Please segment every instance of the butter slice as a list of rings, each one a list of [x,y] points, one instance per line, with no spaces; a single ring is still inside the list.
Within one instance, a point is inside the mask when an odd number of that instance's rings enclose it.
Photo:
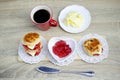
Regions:
[[[33,56],[36,54],[36,50],[26,50],[27,53]]]
[[[36,52],[38,51],[36,50],[26,50],[27,53],[33,56],[35,56]],[[42,49],[43,45],[42,47],[42,42],[40,45],[40,49]]]
[[[64,20],[64,24],[67,26],[76,27],[74,28],[79,28],[82,24],[84,20],[84,17],[77,12],[75,11],[71,11],[73,12],[68,13]]]

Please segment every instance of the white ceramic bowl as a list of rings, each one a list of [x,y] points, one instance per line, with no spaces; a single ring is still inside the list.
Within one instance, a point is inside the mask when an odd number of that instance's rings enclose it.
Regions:
[[[68,59],[72,57],[74,57],[76,48],[77,44],[76,46],[76,41],[74,39],[63,37],[53,37],[49,40],[48,44],[48,48],[51,55],[57,62],[63,62]],[[66,44],[70,45],[69,46],[72,50],[72,51],[68,56],[61,58],[60,58],[56,55],[55,54],[53,51],[53,49],[52,49],[56,42],[61,41],[59,40],[63,40],[67,43]]]

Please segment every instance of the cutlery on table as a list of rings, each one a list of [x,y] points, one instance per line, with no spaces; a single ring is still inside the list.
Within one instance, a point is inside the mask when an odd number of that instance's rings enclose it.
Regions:
[[[92,77],[96,74],[95,73],[94,71],[76,71],[62,70],[54,68],[52,68],[44,66],[41,66],[36,68],[37,70],[38,71],[44,73],[70,73],[75,74],[82,75],[90,77]]]

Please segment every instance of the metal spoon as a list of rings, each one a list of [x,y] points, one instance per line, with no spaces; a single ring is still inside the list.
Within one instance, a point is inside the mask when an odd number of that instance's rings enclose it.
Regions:
[[[95,73],[94,71],[75,71],[61,70],[57,69],[44,66],[41,66],[37,68],[36,67],[37,71],[44,73],[70,73],[75,74],[82,75],[90,77],[92,77],[96,74]]]

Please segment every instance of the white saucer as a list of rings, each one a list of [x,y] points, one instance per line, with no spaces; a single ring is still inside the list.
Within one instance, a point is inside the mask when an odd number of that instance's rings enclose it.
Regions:
[[[87,29],[88,28],[91,21],[91,17],[89,12],[85,7],[78,5],[72,5],[65,7],[60,13],[58,20],[61,28],[66,31],[70,33],[78,33],[83,31]],[[78,28],[68,27],[65,25],[64,25],[63,21],[66,16],[69,12],[71,12],[72,11],[76,11],[84,17],[84,21],[82,25]]]
[[[47,43],[45,39],[43,39],[45,38],[41,36],[41,39],[40,37],[43,47],[39,55],[38,56],[34,56],[34,57],[27,54],[24,50],[22,43],[20,43],[18,51],[18,54],[22,60],[26,63],[33,64],[33,63],[37,63],[44,59],[46,56],[48,52],[47,45]]]
[[[83,36],[78,43],[78,47],[77,51],[79,56],[80,56],[83,61],[90,63],[95,63],[100,62],[105,58],[107,58],[109,50],[108,44],[106,40],[101,36],[97,34],[90,34]],[[101,42],[103,49],[103,53],[99,56],[94,56],[92,57],[93,56],[88,56],[83,49],[83,44],[85,40],[86,42],[86,40],[91,38],[96,38]]]

